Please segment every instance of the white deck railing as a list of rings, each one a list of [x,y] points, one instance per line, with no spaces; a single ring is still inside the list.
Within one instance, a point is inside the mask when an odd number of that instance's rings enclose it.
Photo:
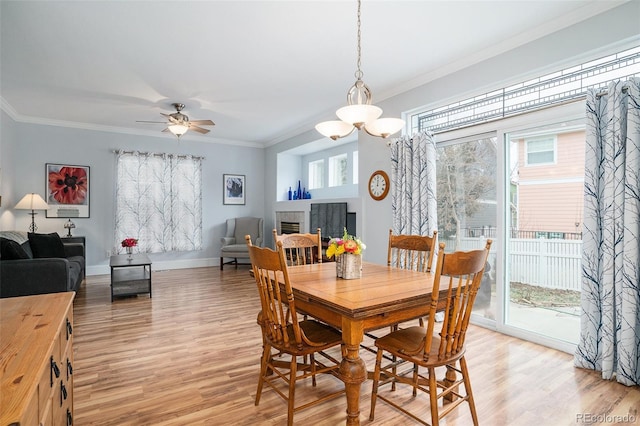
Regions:
[[[508,263],[508,267],[510,282],[516,282],[549,288],[581,291],[581,274],[582,240],[570,240],[538,238],[540,239],[510,239],[510,245]],[[462,238],[458,250],[470,250],[483,248],[485,242],[484,238]],[[456,243],[452,240],[440,240],[446,243],[447,247],[454,247]],[[490,256],[490,263],[494,263],[495,256]],[[494,252],[495,245],[490,251]]]

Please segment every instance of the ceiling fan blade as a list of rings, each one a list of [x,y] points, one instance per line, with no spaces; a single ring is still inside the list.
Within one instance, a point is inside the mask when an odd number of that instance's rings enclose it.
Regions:
[[[201,125],[208,125],[213,126],[216,124],[211,120],[190,120],[191,125],[192,124]]]
[[[177,120],[171,115],[163,113],[160,113],[161,115],[165,117],[172,123],[178,123],[178,120]]]
[[[199,133],[204,134],[205,134],[211,131],[210,130],[199,127],[195,125],[193,125],[193,122],[190,122],[189,130],[192,130]]]
[[[166,128],[161,131],[163,132],[169,132],[169,130],[170,129]]]
[[[157,121],[148,121],[138,120],[135,122],[144,123],[151,123],[166,124],[166,123],[164,120],[163,122]]]

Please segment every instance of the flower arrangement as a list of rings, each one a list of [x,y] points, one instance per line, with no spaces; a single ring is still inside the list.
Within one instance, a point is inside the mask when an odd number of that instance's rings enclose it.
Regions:
[[[326,253],[326,257],[330,258],[335,255],[335,256],[339,256],[345,253],[357,254],[361,254],[362,250],[366,249],[366,245],[359,239],[354,236],[348,234],[345,227],[343,235],[341,238],[332,238],[329,243]]]
[[[133,238],[125,238],[121,243],[122,247],[133,247],[137,246],[138,242],[138,240]]]

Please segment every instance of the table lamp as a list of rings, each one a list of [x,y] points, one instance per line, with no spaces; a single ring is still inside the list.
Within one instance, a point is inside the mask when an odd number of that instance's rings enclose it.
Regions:
[[[64,228],[68,230],[68,235],[67,233],[66,237],[72,237],[71,230],[71,229],[75,228],[75,224],[69,219],[68,220],[64,225]]]
[[[25,195],[15,206],[16,209],[20,209],[31,210],[32,221],[28,231],[35,232],[37,229],[34,218],[36,214],[35,210],[48,210],[49,208],[48,204],[45,202],[39,194],[31,193]]]

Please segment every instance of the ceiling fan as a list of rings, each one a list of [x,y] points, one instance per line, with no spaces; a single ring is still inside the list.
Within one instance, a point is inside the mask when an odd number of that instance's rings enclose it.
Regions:
[[[215,126],[214,122],[210,120],[189,120],[189,117],[181,112],[185,106],[183,103],[172,103],[172,105],[176,110],[176,112],[171,114],[159,113],[167,118],[168,122],[150,121],[136,121],[143,123],[163,123],[168,126],[162,132],[170,132],[179,138],[189,130],[192,130],[199,133],[204,134],[208,133],[210,130],[200,127],[204,125],[209,126]]]

